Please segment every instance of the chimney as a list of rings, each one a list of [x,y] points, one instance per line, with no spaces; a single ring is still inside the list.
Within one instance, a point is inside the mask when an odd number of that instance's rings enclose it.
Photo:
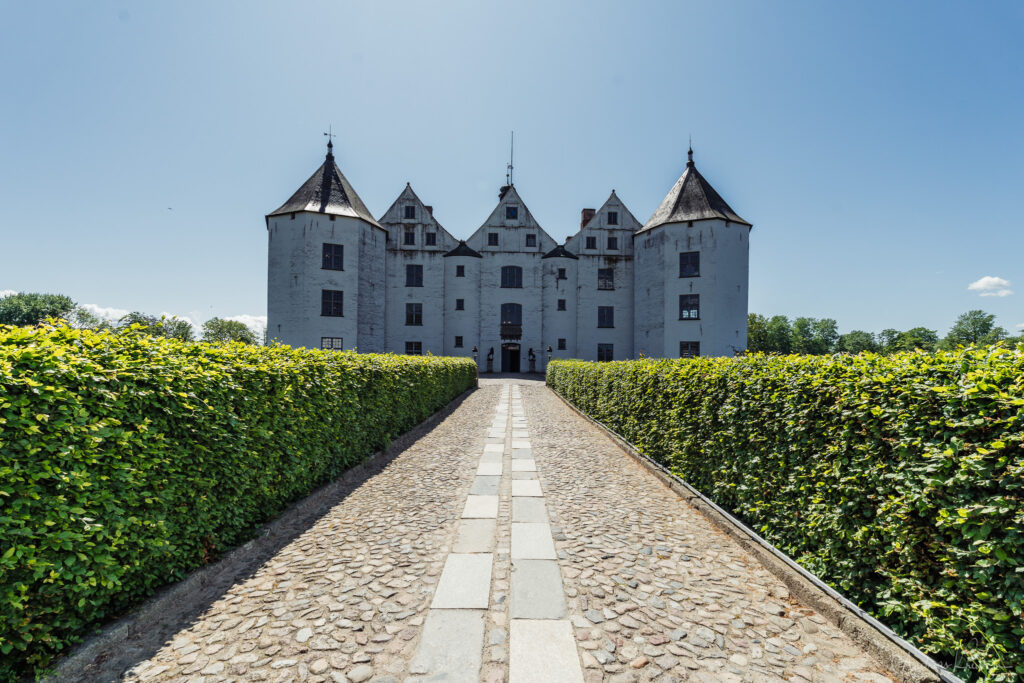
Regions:
[[[596,210],[592,208],[584,208],[581,212],[581,222],[580,227],[581,229],[593,218],[596,213]]]
[[[430,216],[432,217],[433,213],[433,207],[429,205],[424,205],[424,207],[427,211]]]

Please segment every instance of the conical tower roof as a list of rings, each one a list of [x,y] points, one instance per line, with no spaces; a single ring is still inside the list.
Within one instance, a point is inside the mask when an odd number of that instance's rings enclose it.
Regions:
[[[300,212],[311,212],[357,218],[377,227],[381,227],[338,167],[333,156],[332,143],[328,141],[328,150],[325,161],[321,166],[281,207],[270,213],[267,217]]]
[[[752,224],[740,217],[731,208],[697,170],[693,161],[693,152],[691,148],[688,153],[689,159],[684,172],[655,212],[639,232],[649,230],[664,224],[713,219],[720,219],[751,226]]]

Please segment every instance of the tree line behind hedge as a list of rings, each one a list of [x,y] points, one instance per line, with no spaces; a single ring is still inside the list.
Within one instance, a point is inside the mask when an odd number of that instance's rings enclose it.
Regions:
[[[586,413],[604,423],[743,520],[772,543],[918,646],[950,665],[963,664],[958,673],[973,680],[1016,681],[1024,677],[1024,389],[1024,351],[995,346],[946,352],[812,356],[754,354],[739,358],[709,358],[612,362],[552,361],[547,370],[547,383]]]
[[[0,327],[0,681],[34,672],[97,624],[250,537],[259,524],[377,450],[475,384],[476,365],[469,359],[380,355],[229,344],[192,343],[145,333],[138,327],[117,333],[57,327]]]
[[[886,329],[876,334],[859,329],[839,335],[837,321],[829,318],[822,319],[799,317],[792,320],[782,315],[768,317],[753,313],[748,314],[748,351],[788,354],[826,355],[833,353],[857,353],[865,351],[887,354],[915,350],[934,351],[938,349],[953,349],[960,346],[993,344],[1004,340],[1009,347],[1024,343],[1024,336],[1011,337],[1005,329],[995,324],[995,316],[980,310],[972,310],[960,315],[944,338],[939,336],[937,331],[923,327],[916,327],[906,330]]]

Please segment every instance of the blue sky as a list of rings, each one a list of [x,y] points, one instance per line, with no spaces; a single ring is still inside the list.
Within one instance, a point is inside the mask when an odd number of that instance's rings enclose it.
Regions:
[[[326,128],[333,124],[338,162],[372,212],[381,215],[409,181],[447,229],[459,237],[471,235],[492,209],[504,177],[510,129],[516,130],[516,185],[535,217],[560,242],[578,227],[580,208],[599,206],[613,188],[643,223],[683,171],[690,134],[698,167],[737,212],[752,223],[750,311],[836,318],[841,330],[930,327],[944,333],[959,313],[981,307],[1012,332],[1024,322],[1024,226],[1020,217],[1024,170],[1024,5],[1018,2],[778,2],[287,2],[0,2],[0,198],[0,290],[56,291],[95,307],[206,317],[266,315],[266,213],[280,205],[322,162]]]

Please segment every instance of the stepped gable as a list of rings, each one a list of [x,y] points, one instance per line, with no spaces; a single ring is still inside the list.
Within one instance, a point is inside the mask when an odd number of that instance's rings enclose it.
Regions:
[[[347,179],[336,164],[333,154],[333,144],[329,141],[325,162],[321,166],[284,204],[266,217],[302,212],[311,212],[329,215],[346,216],[360,219],[378,228],[382,227],[372,215]]]
[[[693,148],[688,151],[688,161],[684,172],[655,212],[639,232],[643,232],[664,224],[715,219],[719,219],[751,226],[752,224],[740,217],[732,209],[697,170],[693,160]]]

